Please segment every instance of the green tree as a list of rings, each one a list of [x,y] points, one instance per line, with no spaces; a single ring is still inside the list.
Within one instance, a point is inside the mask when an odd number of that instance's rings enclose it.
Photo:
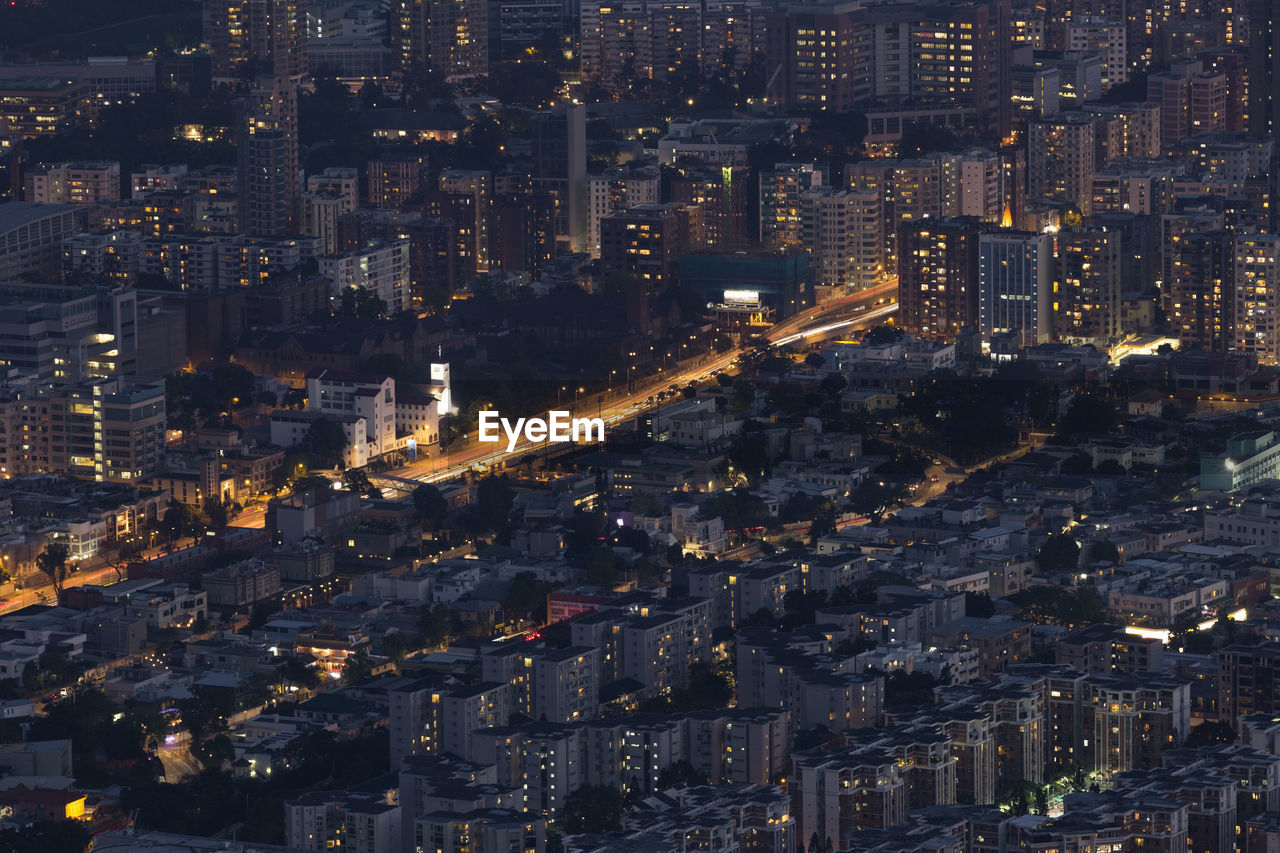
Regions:
[[[1118,416],[1116,406],[1106,393],[1099,390],[1089,392],[1080,392],[1074,396],[1059,424],[1059,432],[1065,436],[1084,434],[1106,433],[1112,431]]]
[[[890,481],[883,481],[876,478],[867,478],[857,486],[850,495],[849,506],[852,511],[869,518],[872,524],[878,524],[885,514],[901,504],[905,496],[905,491],[901,486]]]
[[[540,622],[545,615],[546,601],[546,591],[538,581],[535,572],[520,572],[511,580],[504,605],[509,613],[517,614],[522,618],[531,618]]]
[[[32,741],[43,740],[71,739],[73,755],[88,756],[101,752],[110,760],[143,758],[147,732],[140,719],[126,713],[124,708],[96,690],[81,690],[73,700],[59,701],[46,708],[46,715],[33,721],[28,730],[28,739]]]
[[[194,745],[191,750],[193,756],[198,759],[206,770],[220,771],[236,759],[234,748],[228,736],[224,733],[219,733]]]
[[[209,498],[204,505],[204,511],[210,527],[217,533],[222,533],[229,524],[230,503],[219,496]]]
[[[727,451],[727,457],[730,467],[730,472],[742,475],[750,486],[758,484],[762,478],[767,476],[772,464],[768,454],[766,441],[762,431],[745,431],[734,438]]]
[[[12,853],[85,853],[92,839],[92,831],[80,821],[60,820],[58,821],[38,821],[29,826],[0,831],[0,849]]]
[[[1108,540],[1100,540],[1091,544],[1088,553],[1088,558],[1091,562],[1102,561],[1118,564],[1120,561],[1120,555],[1117,546],[1112,542]]]
[[[1041,586],[1032,587],[1010,596],[1009,600],[1019,607],[1018,617],[1030,622],[1076,627],[1103,622],[1106,618],[1105,602],[1095,586],[1086,582],[1073,588]]]
[[[934,704],[933,690],[939,683],[932,675],[923,671],[907,672],[895,669],[885,680],[885,702],[887,706],[894,707],[920,706]]]
[[[1218,721],[1211,721],[1192,727],[1183,745],[1189,748],[1199,748],[1219,744],[1230,744],[1236,741],[1236,733],[1229,723]]]
[[[990,595],[986,593],[977,593],[966,591],[965,596],[965,615],[971,617],[988,618],[994,614],[995,608]]]
[[[717,492],[708,497],[699,514],[705,518],[721,517],[725,527],[728,531],[738,531],[767,524],[769,520],[768,508],[762,499],[745,489]]]
[[[662,503],[654,496],[647,492],[640,492],[632,498],[631,509],[632,513],[637,516],[654,517],[662,515],[664,509]]]
[[[1096,466],[1096,473],[1108,476],[1125,476],[1128,472],[1119,462],[1113,459],[1105,459]]]
[[[55,596],[60,597],[63,590],[68,573],[67,561],[69,554],[68,548],[65,544],[57,542],[49,542],[44,551],[37,555],[36,562],[39,569],[49,577],[55,591]]]
[[[191,508],[175,499],[171,499],[161,523],[160,528],[164,533],[171,544],[185,536],[192,536],[196,534],[197,516]]]
[[[343,471],[343,480],[345,488],[364,497],[377,498],[381,497],[381,490],[373,484],[365,470],[361,468],[350,468]]]
[[[604,546],[600,546],[588,553],[586,560],[586,568],[585,579],[588,584],[606,589],[612,588],[617,581],[617,560],[611,548]]]
[[[1036,561],[1041,572],[1072,569],[1077,568],[1080,548],[1074,537],[1067,533],[1063,533],[1050,536],[1037,552]]]
[[[123,581],[126,577],[127,567],[132,562],[145,550],[145,541],[143,533],[140,529],[135,535],[116,540],[110,547],[103,552],[104,558],[110,567],[115,570],[118,581]]]
[[[867,331],[862,340],[864,344],[871,346],[879,346],[896,343],[902,339],[904,332],[900,327],[889,325],[878,325]]]
[[[308,666],[299,659],[292,656],[286,656],[277,668],[278,677],[282,683],[293,684],[301,687],[314,688],[320,684],[320,676],[314,667]]]
[[[690,787],[708,785],[709,781],[706,775],[697,770],[688,759],[683,759],[665,768],[659,773],[656,785],[657,790],[663,790],[673,787],[689,786]]]
[[[342,426],[330,418],[324,417],[313,422],[303,442],[313,467],[323,469],[335,469],[343,466],[343,456],[348,444],[347,438]]]
[[[819,384],[819,390],[823,393],[830,397],[837,397],[848,388],[848,382],[846,378],[839,374],[829,374],[823,378]]]
[[[477,488],[477,505],[486,524],[495,528],[508,523],[514,497],[514,491],[510,484],[508,476],[504,474],[500,476],[489,476],[480,481]]]
[[[423,526],[429,529],[437,529],[442,525],[448,510],[447,503],[437,487],[431,484],[422,484],[416,488],[412,494],[412,499],[416,518]]]
[[[197,696],[190,699],[178,700],[177,707],[184,727],[190,735],[192,744],[196,744],[227,729],[227,724],[222,710],[212,703]]]
[[[387,314],[387,303],[366,287],[348,287],[342,294],[336,312],[337,316],[366,319],[376,319]]]
[[[622,795],[614,785],[588,786],[580,787],[566,798],[561,823],[563,830],[566,834],[601,833],[620,830],[623,807]]]
[[[784,609],[788,623],[797,625],[814,624],[816,617],[816,611],[828,604],[828,594],[823,590],[807,591],[797,588],[786,593],[784,597]]]
[[[365,680],[371,676],[372,664],[368,652],[360,648],[354,655],[350,655],[344,663],[342,674],[343,683],[354,684]]]
[[[732,408],[734,412],[739,413],[746,412],[755,399],[756,393],[756,389],[754,385],[744,380],[738,380],[733,383],[733,393]]]
[[[425,645],[432,647],[440,645],[448,640],[451,632],[453,621],[453,615],[451,609],[444,603],[422,608],[418,627]]]

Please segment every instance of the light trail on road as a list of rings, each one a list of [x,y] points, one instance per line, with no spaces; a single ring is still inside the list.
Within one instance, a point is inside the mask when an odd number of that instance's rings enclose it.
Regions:
[[[657,377],[656,382],[616,402],[598,407],[598,415],[608,427],[635,417],[650,408],[660,407],[661,403],[650,402],[655,394],[674,385],[683,387],[692,382],[706,381],[733,365],[739,354],[729,353],[692,366],[681,372]],[[447,454],[443,466],[436,470],[434,464],[418,463],[389,473],[395,476],[427,483],[436,483],[452,479],[478,467],[491,467],[506,460],[535,452],[546,445],[546,441],[532,442],[522,439],[513,450],[485,448],[471,444],[455,453]],[[817,338],[835,331],[867,325],[890,315],[899,309],[895,301],[859,312],[855,317],[788,333],[776,338],[778,330],[766,336],[773,345],[781,345]],[[888,288],[882,287],[839,300],[838,305],[860,301]],[[574,412],[577,417],[590,417],[589,409]],[[785,329],[794,324],[793,320],[779,325]]]

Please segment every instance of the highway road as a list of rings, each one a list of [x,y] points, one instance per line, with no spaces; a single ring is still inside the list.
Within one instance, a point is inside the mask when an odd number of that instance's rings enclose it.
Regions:
[[[775,325],[765,337],[775,345],[799,344],[828,339],[882,320],[896,311],[896,281],[823,303]],[[602,394],[588,394],[576,401],[576,417],[597,416],[604,420],[607,428],[628,421],[654,405],[649,399],[674,385],[683,388],[690,383],[701,384],[711,381],[716,374],[732,367],[739,354],[731,352],[723,354],[710,354],[676,363],[668,370],[635,382],[629,390],[621,388]],[[396,477],[430,483],[447,481],[473,469],[492,466],[521,457],[541,447],[545,442],[520,441],[514,450],[508,452],[505,436],[499,443],[481,443],[473,438],[456,444],[446,453],[433,455],[404,467],[386,472]],[[265,504],[244,509],[232,522],[239,527],[262,528],[265,523]]]
[[[827,339],[880,322],[897,310],[897,303],[892,300],[897,283],[890,283],[810,309],[774,327],[766,337],[776,345],[808,343]],[[739,356],[737,352],[688,360],[637,385],[636,390],[615,392],[592,408],[591,394],[584,397],[574,415],[580,417],[599,416],[609,428],[634,418],[655,404],[649,400],[652,396],[673,386],[684,387],[690,383],[701,384],[708,382],[718,373],[728,370]],[[446,481],[473,469],[493,466],[532,452],[546,443],[521,439],[511,451],[504,436],[499,443],[481,443],[473,438],[451,451],[390,472],[394,476],[430,483]]]

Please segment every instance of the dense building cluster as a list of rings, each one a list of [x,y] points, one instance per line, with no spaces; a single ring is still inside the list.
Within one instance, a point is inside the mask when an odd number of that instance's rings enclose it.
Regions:
[[[1206,853],[1280,850],[1280,275],[1274,2],[1129,5],[1091,0],[202,0],[12,0],[0,19],[0,602],[0,850],[302,853]]]

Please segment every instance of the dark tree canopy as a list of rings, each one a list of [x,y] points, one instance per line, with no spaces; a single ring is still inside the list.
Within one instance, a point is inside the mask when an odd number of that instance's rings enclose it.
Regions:
[[[1088,556],[1090,561],[1103,561],[1113,563],[1120,563],[1120,555],[1117,546],[1112,542],[1108,540],[1100,540],[1091,544],[1089,549]]]
[[[437,487],[431,484],[424,484],[417,487],[412,494],[412,500],[416,516],[419,522],[425,526],[433,529],[438,527],[443,523],[448,510],[447,503]]]
[[[1070,534],[1063,533],[1050,536],[1037,552],[1037,563],[1041,571],[1045,572],[1064,569],[1074,569],[1078,564],[1080,546]]]
[[[1091,392],[1080,392],[1073,398],[1059,424],[1059,431],[1063,436],[1068,436],[1109,432],[1115,425],[1118,415],[1114,402],[1103,392],[1095,390]]]
[[[623,807],[622,795],[616,787],[611,785],[589,786],[578,788],[566,798],[561,823],[566,834],[593,833],[601,833],[620,830]]]

